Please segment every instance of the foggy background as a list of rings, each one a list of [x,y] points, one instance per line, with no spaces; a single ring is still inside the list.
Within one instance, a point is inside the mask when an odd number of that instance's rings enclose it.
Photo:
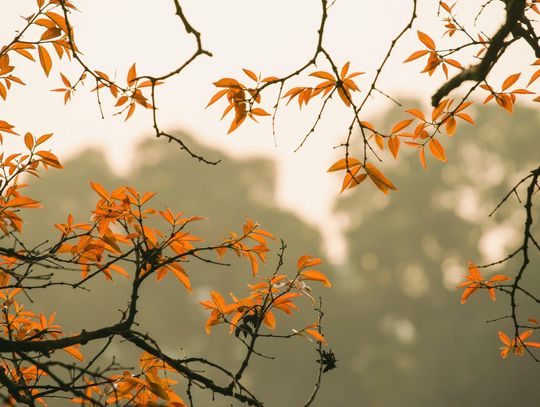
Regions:
[[[520,205],[513,199],[492,218],[486,216],[515,181],[536,160],[540,145],[536,132],[540,122],[537,112],[519,108],[512,117],[496,108],[482,108],[477,113],[478,127],[465,126],[448,145],[448,164],[429,161],[429,173],[422,170],[415,155],[404,157],[387,174],[401,190],[388,197],[363,184],[336,204],[334,216],[344,217],[350,226],[346,231],[349,256],[341,263],[322,267],[335,286],[331,290],[314,283],[315,294],[324,296],[324,328],[331,347],[338,359],[338,368],[324,375],[323,385],[315,405],[399,407],[466,406],[535,406],[538,400],[537,367],[529,357],[499,359],[497,331],[511,328],[505,321],[488,324],[484,321],[505,315],[509,307],[501,293],[494,304],[482,290],[461,306],[456,286],[466,272],[466,262],[504,254],[518,243],[523,217]],[[64,221],[70,211],[78,221],[88,221],[96,196],[87,183],[92,179],[112,188],[126,183],[144,191],[158,192],[151,207],[167,207],[210,218],[194,227],[194,233],[217,240],[229,230],[238,229],[248,215],[287,243],[285,270],[292,268],[300,254],[319,255],[323,236],[292,212],[274,207],[272,200],[276,186],[275,163],[260,157],[238,160],[226,156],[218,168],[198,164],[169,145],[150,140],[138,145],[132,171],[124,177],[115,177],[105,163],[103,154],[91,149],[65,162],[65,170],[49,172],[31,186],[32,196],[43,202],[45,209],[28,211],[25,235],[37,241],[58,234],[51,224]],[[231,367],[243,357],[244,347],[222,326],[214,327],[211,337],[204,333],[206,314],[196,301],[207,298],[211,289],[243,295],[248,292],[245,283],[251,281],[249,264],[234,262],[228,269],[192,262],[185,266],[195,289],[190,296],[174,278],[147,282],[140,305],[139,330],[156,336],[164,350],[177,357],[202,355]],[[245,381],[269,405],[300,406],[312,389],[316,369],[314,345],[300,339],[274,343],[262,347],[264,353],[277,357],[274,361],[257,358]],[[63,288],[43,291],[34,297],[44,312],[57,311],[57,320],[68,330],[88,329],[117,320],[128,299],[129,282],[119,275],[111,285],[100,278],[91,281],[89,293]],[[314,321],[308,299],[298,301],[303,311],[293,318],[279,314],[277,333],[287,333]],[[136,364],[136,352],[125,344],[111,348],[104,360],[116,355],[118,361]],[[181,134],[207,156],[215,156],[218,152],[199,146],[195,140]],[[377,119],[382,122],[394,120],[394,110]],[[271,272],[277,256],[270,253],[267,271]],[[512,275],[511,262],[501,271]],[[530,304],[519,304],[524,315]],[[540,264],[535,254],[531,270]],[[218,405],[230,405],[230,401],[218,399]],[[526,284],[537,287],[538,277]],[[205,392],[195,391],[205,401]]]

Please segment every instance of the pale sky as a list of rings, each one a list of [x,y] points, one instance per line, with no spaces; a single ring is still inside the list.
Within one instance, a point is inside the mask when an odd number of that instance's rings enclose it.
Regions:
[[[262,118],[260,124],[246,123],[230,135],[226,135],[230,120],[218,121],[225,103],[217,103],[209,109],[203,109],[216,89],[211,83],[222,77],[242,78],[241,67],[267,75],[286,75],[305,63],[313,54],[320,17],[320,2],[316,0],[275,0],[271,1],[235,0],[225,1],[183,0],[182,4],[191,22],[202,34],[205,48],[214,53],[214,58],[202,56],[179,77],[158,88],[159,120],[163,129],[169,131],[180,129],[192,134],[201,142],[211,147],[216,147],[235,157],[264,156],[276,160],[279,176],[276,203],[293,211],[304,219],[324,229],[334,243],[335,258],[342,257],[344,245],[337,237],[343,225],[331,212],[341,180],[325,171],[340,156],[332,147],[341,142],[350,120],[349,112],[338,99],[333,101],[315,133],[298,153],[293,151],[311,126],[320,105],[316,102],[300,111],[294,103],[278,111],[277,149],[274,145],[270,119]],[[51,147],[63,160],[89,146],[102,148],[115,171],[126,174],[132,162],[134,145],[152,134],[150,114],[139,109],[127,123],[114,114],[112,99],[104,99],[105,120],[101,120],[94,93],[89,93],[90,83],[75,95],[73,101],[64,107],[61,95],[48,90],[62,86],[57,66],[46,79],[39,66],[22,59],[15,61],[19,75],[28,85],[11,90],[7,103],[3,102],[0,118],[14,124],[19,132],[29,131],[40,134],[53,131],[56,135]],[[89,65],[123,81],[131,64],[136,61],[139,74],[163,74],[173,69],[193,52],[194,44],[174,14],[173,1],[115,0],[75,1],[81,12],[72,18],[79,47]],[[363,1],[359,0],[338,0],[330,10],[324,45],[340,66],[351,60],[351,70],[367,72],[356,81],[361,89],[365,89],[386,52],[389,42],[410,18],[410,1],[398,0]],[[432,78],[418,74],[423,67],[423,62],[401,64],[406,57],[421,46],[416,37],[416,28],[428,32],[438,44],[444,27],[436,18],[436,1],[419,1],[420,16],[413,30],[409,32],[395,52],[381,81],[381,88],[395,97],[428,98],[443,80],[441,71]],[[0,0],[0,43],[5,43],[24,22],[17,16],[31,14],[35,0],[14,1]],[[382,113],[388,105],[384,97],[376,97],[366,109],[367,120]],[[69,66],[63,63],[60,70],[72,79],[81,72],[75,63]],[[263,95],[262,107],[270,110],[277,95],[273,91]],[[500,21],[501,14],[486,15],[483,22],[492,28]],[[465,8],[477,9],[482,1],[467,1]],[[287,88],[307,83],[305,79],[291,82]],[[519,48],[511,58],[523,58]],[[367,193],[377,193],[373,188],[365,186]],[[328,69],[322,60],[319,69]],[[194,160],[193,171],[199,165]]]

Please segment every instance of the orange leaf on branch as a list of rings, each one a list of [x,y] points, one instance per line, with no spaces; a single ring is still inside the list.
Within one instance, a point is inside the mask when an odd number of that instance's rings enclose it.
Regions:
[[[511,351],[515,356],[524,356],[526,347],[540,348],[540,343],[536,342],[526,341],[532,335],[533,331],[528,329],[515,338],[511,340],[504,332],[500,331],[498,333],[500,339],[504,346],[501,349],[500,355],[505,360]]]
[[[509,281],[510,277],[501,274],[492,276],[488,281],[481,274],[477,266],[471,261],[469,261],[468,270],[469,268],[469,275],[465,276],[467,281],[461,283],[456,287],[460,288],[465,287],[464,291],[461,298],[461,304],[465,303],[470,296],[479,289],[483,288],[487,289],[490,297],[494,302],[496,298],[495,289],[497,283]]]

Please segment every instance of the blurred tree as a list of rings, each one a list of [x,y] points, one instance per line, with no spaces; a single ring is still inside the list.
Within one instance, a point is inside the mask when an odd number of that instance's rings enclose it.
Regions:
[[[519,244],[524,218],[521,204],[516,201],[490,218],[488,216],[503,195],[516,182],[515,175],[527,170],[538,158],[540,142],[534,133],[540,122],[534,110],[523,108],[516,110],[513,117],[502,115],[494,108],[481,108],[478,112],[479,127],[464,129],[457,137],[461,139],[446,150],[450,161],[445,165],[432,165],[427,175],[417,166],[398,166],[387,172],[401,186],[398,199],[384,200],[378,196],[362,197],[363,205],[358,208],[360,190],[339,203],[338,210],[349,216],[349,260],[339,275],[330,305],[329,313],[347,310],[348,328],[336,326],[336,318],[327,327],[334,332],[346,332],[336,350],[341,357],[348,355],[345,367],[351,370],[330,386],[355,388],[359,405],[396,406],[483,406],[536,405],[539,393],[535,390],[536,367],[523,361],[506,361],[502,364],[495,350],[502,345],[494,333],[501,327],[482,322],[504,316],[508,305],[491,301],[484,292],[470,299],[466,306],[460,305],[454,289],[463,277],[467,258],[477,258],[487,263],[495,260]],[[525,315],[536,315],[534,302],[522,299],[519,310]],[[531,275],[527,281],[528,286],[537,287],[540,281],[537,275]],[[393,121],[398,112],[395,110],[380,118],[381,122]],[[540,263],[539,256],[533,256],[531,266],[534,270]],[[498,271],[513,267],[519,260],[498,267]],[[496,323],[511,329],[511,321],[507,319]]]

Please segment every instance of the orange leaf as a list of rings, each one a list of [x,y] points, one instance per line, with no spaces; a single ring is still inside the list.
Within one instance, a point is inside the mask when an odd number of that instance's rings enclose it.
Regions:
[[[529,347],[531,347],[540,348],[540,343],[536,342],[525,342],[525,345]]]
[[[61,78],[63,82],[67,88],[71,88],[72,86],[70,82],[66,76],[61,73],[60,74]]]
[[[526,85],[528,86],[530,85],[540,77],[540,70],[537,70],[531,77],[529,83]]]
[[[208,107],[214,103],[226,94],[226,93],[230,91],[227,89],[223,89],[216,93],[210,100],[206,107]]]
[[[304,268],[306,268],[316,266],[320,264],[322,264],[323,261],[319,258],[308,256],[308,258],[304,263]]]
[[[129,107],[128,112],[124,121],[126,121],[133,115],[135,108],[135,103],[131,103],[131,105]]]
[[[233,87],[236,88],[240,88],[242,87],[240,83],[236,80],[231,78],[223,78],[218,81],[213,83],[216,87],[225,87],[229,88]]]
[[[441,1],[440,4],[441,7],[449,13],[453,12],[452,11],[452,8],[445,3],[446,2]]]
[[[35,153],[41,157],[43,162],[46,164],[56,168],[62,169],[63,167],[56,156],[53,154],[49,152],[45,151],[39,151]]]
[[[302,275],[302,280],[306,280],[319,281],[323,283],[326,287],[332,287],[332,285],[327,277],[322,273],[318,271],[314,270],[305,270],[300,273],[301,277]]]
[[[420,162],[423,168],[427,171],[427,165],[425,157],[425,151],[424,147],[422,147],[419,152],[419,156]]]
[[[410,110],[406,110],[406,112],[411,114],[412,115],[425,122],[425,115],[420,111],[416,109],[408,109]]]
[[[266,326],[271,329],[274,329],[276,325],[276,320],[274,314],[271,312],[273,311],[267,311],[265,314],[263,321]]]
[[[474,103],[470,101],[468,102],[464,102],[460,103],[458,107],[456,108],[455,113],[460,112],[468,107]]]
[[[270,113],[266,112],[264,109],[260,108],[254,108],[251,110],[251,114],[259,116],[270,116]]]
[[[259,265],[256,257],[254,253],[248,252],[248,256],[251,264],[252,274],[254,276],[256,276],[258,272]]]
[[[61,35],[61,31],[59,28],[55,27],[50,27],[52,28],[48,28],[42,35],[40,39],[42,41],[51,40],[49,39],[55,38]]]
[[[235,130],[242,124],[246,117],[246,113],[244,111],[239,117],[235,117],[235,118],[232,122],[228,130],[227,134],[229,134]]]
[[[364,180],[359,177],[357,179],[356,175],[359,171],[361,169],[360,165],[349,170],[346,174],[343,181],[342,186],[340,193],[349,188],[352,188],[357,185]],[[353,180],[357,180],[354,183],[353,185]],[[365,175],[367,174],[362,174]]]
[[[109,269],[110,269],[123,276],[127,278],[130,278],[130,276],[128,272],[122,267],[115,264],[111,264],[110,266],[109,264]]]
[[[469,296],[479,289],[479,287],[477,286],[468,286],[464,291],[461,298],[461,304],[464,304],[467,300]]]
[[[244,73],[253,80],[257,82],[258,80],[257,75],[252,71],[248,69],[243,68]]]
[[[308,264],[312,258],[310,255],[304,255],[297,259],[297,268],[299,271],[309,266],[308,265]],[[319,260],[319,263],[315,263],[320,265],[320,259],[316,259]],[[314,263],[310,264],[313,265],[314,265]]]
[[[349,158],[344,158],[339,160],[332,165],[327,171],[328,172],[332,172],[346,169],[348,167],[349,169],[353,168],[357,166],[361,166],[361,162],[357,159],[352,157],[347,157]]]
[[[40,136],[37,140],[36,145],[39,145],[47,141],[53,134],[51,133]]]
[[[404,129],[410,125],[412,123],[413,119],[406,119],[395,124],[392,128],[390,133],[393,134],[394,134]]]
[[[509,347],[513,346],[512,345],[512,341],[509,338],[504,332],[500,331],[499,330],[498,335],[501,341],[505,345]]]
[[[458,113],[457,116],[466,121],[472,124],[474,124],[474,119],[473,121],[472,117],[465,113]]]
[[[402,62],[405,63],[412,61],[421,57],[429,53],[429,51],[427,50],[419,50],[410,55],[407,59]]]
[[[378,134],[375,134],[374,137],[375,137],[375,141],[378,146],[381,150],[384,150],[384,140],[382,136]]]
[[[35,61],[34,56],[33,58],[32,54],[24,49],[14,49],[12,46],[12,50],[13,49],[20,54],[28,59],[32,60],[30,61]]]
[[[52,61],[50,56],[48,52],[43,46],[39,45],[38,44],[38,49],[39,59],[42,67],[47,77],[48,77],[49,74],[52,67]]]
[[[121,106],[126,103],[129,99],[127,96],[124,95],[119,98],[118,99],[115,105],[115,107]]]
[[[65,348],[61,349],[63,350],[75,358],[81,361],[85,360],[84,359],[84,357],[82,353],[73,345],[74,346],[69,346]]]
[[[39,202],[27,197],[26,197],[21,196],[14,198],[5,203],[1,204],[4,208],[9,207],[30,208],[37,208],[41,207],[40,203]]]
[[[434,41],[426,34],[420,31],[417,31],[417,34],[420,41],[429,49],[433,51],[435,51],[436,46],[435,45]]]
[[[400,143],[400,141],[398,137],[396,136],[391,136],[388,142],[388,146],[390,151],[394,157],[396,159],[397,159]]]
[[[188,292],[192,291],[190,280],[189,278],[182,267],[177,263],[171,263],[173,264],[169,265],[169,269],[174,274],[181,284],[183,284],[185,288]]]
[[[337,88],[338,94],[339,96],[347,107],[349,107],[351,104],[351,98],[349,93],[345,91],[342,87],[338,87],[340,88]]]
[[[157,194],[154,192],[146,192],[141,199],[140,203],[142,204],[140,205],[144,204],[155,196]]]
[[[529,337],[532,335],[532,330],[527,330],[519,335],[519,339],[523,342],[524,341]]]
[[[348,72],[349,66],[350,66],[350,62],[349,61],[345,63],[341,70],[340,75],[341,78],[345,78]]]
[[[318,71],[311,73],[310,76],[318,77],[319,78],[329,80],[334,82],[336,81],[335,77],[331,74],[327,72],[323,71]]]
[[[351,189],[357,186],[361,183],[367,178],[367,174],[364,173],[357,176],[354,176],[349,183],[347,189]]]
[[[327,342],[324,337],[318,331],[310,329],[306,329],[303,331],[312,336],[318,341],[326,345],[327,343]]]
[[[432,114],[432,121],[435,121],[440,115],[448,104],[449,103],[449,99],[445,99],[441,101],[438,106],[433,109]]]
[[[161,379],[157,377],[155,378],[160,381],[153,381],[150,376],[146,376],[148,386],[151,392],[162,399],[163,399],[169,402],[170,398],[167,392],[167,387],[165,383],[163,383]]]
[[[445,59],[445,62],[459,69],[463,69],[463,68],[459,62],[453,59]]]
[[[133,64],[130,68],[127,75],[127,81],[128,85],[132,85],[132,84],[135,80],[137,76],[136,69],[136,65],[134,62]]]
[[[90,180],[90,185],[93,190],[104,199],[107,200],[109,200],[109,195],[105,188],[98,183],[91,181]]]
[[[511,75],[504,81],[502,85],[502,89],[503,91],[507,89],[515,83],[519,78],[521,74],[522,73],[517,73],[512,75]]]
[[[429,147],[431,152],[435,158],[439,160],[444,162],[447,160],[445,155],[445,151],[443,147],[437,139],[433,138],[429,141]]]
[[[446,131],[449,136],[453,136],[455,133],[457,125],[456,121],[454,117],[450,117],[445,123],[446,127]]]
[[[374,132],[376,131],[374,126],[370,122],[364,121],[360,121],[361,126],[370,130]]]
[[[51,20],[67,34],[68,34],[68,28],[65,19],[60,15],[56,13],[48,11],[46,14]]]
[[[106,73],[96,70],[95,73],[99,75],[99,76],[107,81],[110,81],[110,79],[108,75]]]
[[[0,98],[1,96],[3,100],[6,100],[7,95],[7,91],[3,84],[1,82],[0,85]]]
[[[516,89],[511,91],[512,94],[533,94],[535,93],[526,89]]]
[[[489,280],[489,283],[496,282],[502,282],[511,280],[511,278],[505,275],[499,274],[500,275],[496,275],[492,276]]]
[[[385,177],[383,173],[379,170],[372,164],[368,163],[365,167],[368,174],[373,183],[383,192],[386,194],[388,193],[388,189],[397,190],[397,189],[394,185],[389,179]]]
[[[34,145],[34,138],[31,133],[26,133],[24,137],[24,142],[26,146],[31,151]]]

